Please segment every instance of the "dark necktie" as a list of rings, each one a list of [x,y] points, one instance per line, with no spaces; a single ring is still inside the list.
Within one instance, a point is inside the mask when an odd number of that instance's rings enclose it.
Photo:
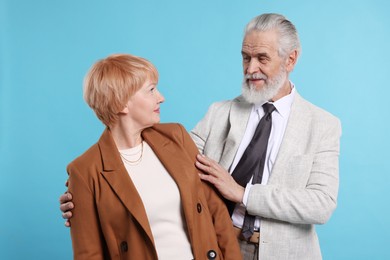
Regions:
[[[243,154],[232,174],[232,176],[239,185],[245,187],[253,175],[252,184],[261,183],[264,167],[269,136],[271,131],[272,121],[271,113],[275,110],[274,104],[266,103],[262,106],[265,112],[256,129],[253,137]],[[252,236],[254,229],[255,216],[250,215],[246,212],[242,230],[242,234],[247,241]],[[230,214],[234,211],[235,204],[231,202],[227,202],[227,206]]]

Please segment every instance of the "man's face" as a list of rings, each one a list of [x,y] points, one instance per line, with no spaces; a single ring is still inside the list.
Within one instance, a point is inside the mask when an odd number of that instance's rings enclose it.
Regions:
[[[275,77],[279,72],[284,60],[279,56],[278,52],[279,44],[278,39],[278,35],[276,31],[272,30],[273,31],[259,32],[254,31],[247,34],[244,39],[242,46],[242,51],[244,75],[253,75],[258,73],[263,75],[266,77],[261,77],[258,79],[253,79],[251,78],[247,80],[248,85],[254,85],[258,89],[262,88],[268,82],[265,78],[271,79]]]
[[[285,59],[281,58],[278,53],[279,44],[278,39],[278,35],[276,31],[272,31],[260,32],[254,31],[247,34],[244,39],[242,47],[243,67],[245,77],[243,87],[243,95],[248,101],[253,103],[264,102],[274,97],[283,86],[287,78]]]

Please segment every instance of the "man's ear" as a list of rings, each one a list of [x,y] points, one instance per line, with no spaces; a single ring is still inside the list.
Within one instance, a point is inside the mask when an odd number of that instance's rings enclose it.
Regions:
[[[293,50],[288,56],[286,60],[286,68],[287,72],[289,72],[293,71],[293,70],[298,59],[298,52],[297,50]]]

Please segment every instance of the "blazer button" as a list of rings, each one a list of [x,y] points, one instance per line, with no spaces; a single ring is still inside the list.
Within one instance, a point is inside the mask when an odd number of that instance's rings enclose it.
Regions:
[[[197,209],[198,213],[201,213],[202,209],[202,207],[200,203],[197,203]]]
[[[206,259],[213,260],[211,259],[216,259],[217,255],[217,254],[214,250],[210,250],[207,252],[207,256],[208,258]]]
[[[124,242],[121,242],[120,247],[122,252],[127,252],[128,250],[128,245],[126,241],[122,241]]]

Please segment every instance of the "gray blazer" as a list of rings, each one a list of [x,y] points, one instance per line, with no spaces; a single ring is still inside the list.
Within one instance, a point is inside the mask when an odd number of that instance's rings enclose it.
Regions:
[[[247,209],[250,214],[262,217],[260,229],[259,258],[263,260],[290,259],[306,259],[311,260],[322,259],[320,248],[314,224],[325,224],[336,207],[339,182],[338,172],[339,144],[341,133],[341,125],[339,120],[329,113],[311,104],[296,93],[292,105],[287,127],[267,185],[255,185],[250,191],[247,204]],[[240,96],[233,100],[213,103],[206,115],[191,132],[192,137],[201,152],[220,163],[224,168],[229,169],[245,132],[252,106]]]

